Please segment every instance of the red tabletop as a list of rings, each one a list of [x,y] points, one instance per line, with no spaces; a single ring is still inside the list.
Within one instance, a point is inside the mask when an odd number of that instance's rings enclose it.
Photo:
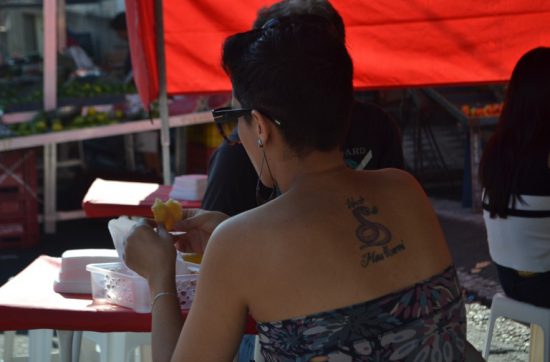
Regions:
[[[154,183],[133,182],[121,181],[113,181],[97,178],[90,187],[83,200],[82,205],[86,215],[89,217],[117,217],[122,215],[135,216],[152,217],[152,213],[150,209],[156,198],[159,198],[164,201],[168,200],[171,189],[171,185],[161,185]],[[183,208],[200,208],[201,201],[191,200],[179,200]]]
[[[149,332],[151,324],[151,313],[138,313],[126,308],[108,304],[94,305],[91,295],[71,294],[64,294],[56,293],[53,289],[53,283],[59,272],[61,265],[61,259],[42,255],[33,261],[30,265],[0,288],[0,330],[54,329],[61,330],[74,330],[108,332]],[[246,333],[255,335],[256,329],[255,321],[249,318],[246,328]],[[182,310],[183,318],[187,316],[189,310]]]

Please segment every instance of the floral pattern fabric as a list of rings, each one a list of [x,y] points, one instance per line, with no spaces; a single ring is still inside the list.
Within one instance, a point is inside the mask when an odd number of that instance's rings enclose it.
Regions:
[[[466,320],[464,304],[455,269],[451,266],[441,273],[415,285],[376,299],[327,312],[275,322],[258,323],[258,330],[262,352],[266,360],[282,362],[291,361],[336,361],[340,362],[373,361],[463,361],[466,341]]]

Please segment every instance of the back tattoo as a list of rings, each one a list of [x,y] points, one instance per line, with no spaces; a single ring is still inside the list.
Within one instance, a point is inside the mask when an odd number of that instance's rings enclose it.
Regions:
[[[371,221],[367,217],[378,214],[378,208],[375,206],[370,207],[366,206],[364,198],[360,197],[356,200],[350,197],[347,201],[347,206],[352,212],[359,224],[355,232],[356,236],[360,242],[360,250],[369,249],[361,255],[361,266],[366,268],[372,263],[377,263],[394,256],[398,253],[405,250],[405,246],[403,241],[396,245],[391,245],[392,239],[392,235],[389,229],[383,224]]]

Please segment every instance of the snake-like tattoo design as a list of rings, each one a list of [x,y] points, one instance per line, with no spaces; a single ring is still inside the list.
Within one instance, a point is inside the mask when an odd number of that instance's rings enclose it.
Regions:
[[[378,211],[376,207],[371,208],[364,206],[357,206],[352,210],[353,214],[360,224],[356,230],[356,237],[362,242],[361,249],[371,247],[382,246],[390,242],[392,236],[390,230],[382,224],[369,221],[366,217],[377,213]]]

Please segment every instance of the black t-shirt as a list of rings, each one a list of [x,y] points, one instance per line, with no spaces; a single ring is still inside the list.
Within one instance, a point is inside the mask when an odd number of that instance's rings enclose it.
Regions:
[[[350,128],[344,146],[344,157],[347,165],[351,168],[361,170],[372,170],[386,168],[404,168],[404,160],[402,146],[402,139],[400,130],[396,122],[382,109],[375,104],[358,102],[356,101],[353,106],[352,111]]]
[[[401,134],[398,125],[387,113],[374,104],[355,102],[352,111],[352,118],[347,138],[344,147],[344,157],[348,166],[354,169],[359,169],[404,168]],[[258,176],[242,145],[238,144],[231,146],[224,142],[213,154],[209,164],[208,173],[208,183],[201,207],[207,210],[220,211],[232,216],[257,206],[256,197],[256,187],[258,180]],[[266,197],[271,193],[269,189],[261,187],[262,194]]]

